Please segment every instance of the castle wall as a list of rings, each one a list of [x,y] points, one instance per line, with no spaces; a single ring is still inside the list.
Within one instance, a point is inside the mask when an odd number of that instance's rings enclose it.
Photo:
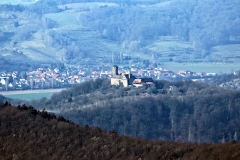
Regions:
[[[128,80],[126,79],[112,78],[111,79],[111,85],[115,85],[118,86],[122,83],[124,87],[127,87],[128,85]]]

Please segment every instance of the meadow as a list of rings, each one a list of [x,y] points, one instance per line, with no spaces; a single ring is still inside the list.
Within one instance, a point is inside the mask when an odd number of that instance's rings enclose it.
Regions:
[[[10,0],[12,1],[6,0],[1,0],[0,3],[1,4],[10,4],[14,5],[21,4],[26,5],[34,3],[38,1],[39,0]]]
[[[20,94],[6,95],[5,97],[14,99],[27,100],[40,99],[44,97],[46,97],[48,99],[51,97],[52,93],[34,93],[30,94]]]
[[[239,64],[240,64],[240,44],[231,44],[229,45],[222,45],[216,46],[211,49],[211,54],[209,55],[213,58],[215,58],[219,61],[224,61],[222,62],[229,61],[234,61],[238,60]],[[240,69],[240,65],[239,66]]]
[[[7,91],[0,92],[0,94],[1,94],[6,97],[9,98],[24,100],[29,100],[40,99],[44,97],[47,97],[45,98],[49,99],[53,93],[56,93],[61,91],[65,89],[50,89],[48,90],[32,90],[16,91],[9,91],[5,92]]]
[[[185,70],[185,71],[189,70],[195,72],[206,72],[219,74],[228,73],[233,73],[233,71],[235,71],[240,70],[240,63],[212,63],[208,62],[194,63],[184,63],[168,62],[164,62],[162,66],[162,67],[172,71],[177,72],[180,70]]]

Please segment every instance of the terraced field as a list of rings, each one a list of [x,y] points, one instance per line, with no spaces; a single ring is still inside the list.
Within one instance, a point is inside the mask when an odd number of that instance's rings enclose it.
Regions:
[[[57,13],[45,14],[46,17],[51,19],[55,21],[56,23],[57,21],[57,25],[55,29],[59,30],[59,29],[63,30],[64,29],[70,30],[79,29],[81,26],[80,22],[79,24],[79,20],[81,13],[79,12],[59,12],[61,13]]]
[[[86,10],[91,9],[89,10],[94,9],[97,7],[97,8],[101,6],[115,6],[118,4],[112,3],[96,2],[90,2],[88,3],[75,3],[63,5],[59,5],[59,8],[64,9],[65,7],[70,8],[71,8],[72,11]]]
[[[55,48],[48,46],[45,45],[42,39],[41,31],[40,31],[33,34],[31,39],[17,43],[17,47],[20,48],[24,55],[35,61],[46,62],[58,62],[60,59],[60,54],[58,54],[58,52]]]
[[[239,62],[239,65],[240,63],[240,44],[230,44],[232,45],[227,45],[217,46],[212,48],[211,53],[209,56],[209,58],[214,59],[214,57],[217,61],[222,62],[231,62],[235,61]],[[240,65],[239,66],[240,69]]]
[[[190,43],[184,42],[179,42],[175,40],[161,40],[163,41],[158,41],[154,42],[146,47],[144,48],[150,49],[148,50],[152,51],[156,54],[158,58],[156,60],[157,62],[168,61],[172,60],[170,61],[187,61],[191,59],[191,55],[193,55],[194,51],[193,47]]]
[[[116,52],[119,53],[121,49],[120,45],[114,42],[99,38],[99,36],[93,31],[87,28],[82,27],[81,22],[80,24],[79,19],[81,16],[82,12],[73,12],[69,11],[71,12],[64,12],[52,14],[46,14],[45,16],[53,20],[57,23],[57,28],[56,26],[55,30],[60,32],[68,37],[72,39],[77,43],[78,43],[80,48],[90,57],[100,57],[109,56],[109,52],[114,53]],[[91,3],[91,5],[89,4],[85,4],[88,6],[95,5],[99,5],[102,3]],[[68,7],[72,7],[70,6],[68,5]],[[80,6],[79,4],[78,7]]]

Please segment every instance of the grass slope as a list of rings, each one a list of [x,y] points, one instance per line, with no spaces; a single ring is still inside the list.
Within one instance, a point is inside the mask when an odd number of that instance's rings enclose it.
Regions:
[[[237,62],[240,62],[240,44],[231,44],[229,45],[224,45],[213,47],[212,50],[211,55],[210,53],[209,58],[216,58],[219,62],[223,62],[224,63],[229,61],[231,62],[232,60],[232,62],[237,60]],[[240,66],[239,67],[240,69]]]

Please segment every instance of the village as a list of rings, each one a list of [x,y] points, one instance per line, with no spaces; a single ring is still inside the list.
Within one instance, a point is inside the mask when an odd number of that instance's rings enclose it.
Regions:
[[[0,72],[0,91],[21,90],[29,90],[61,88],[67,88],[72,86],[72,85],[99,78],[107,78],[109,79],[114,76],[112,72],[112,65],[105,65],[107,66],[93,67],[86,66],[84,67],[72,67],[62,69],[58,68],[38,68],[32,71],[26,72],[21,71],[21,72],[16,71],[8,72],[4,71]],[[129,67],[127,66],[119,67],[117,71],[121,74],[130,74],[137,78],[152,78],[154,80],[176,80],[183,79],[202,80],[203,78],[215,76],[217,75],[214,73],[199,72],[195,72],[180,70],[176,73],[172,71],[167,70],[161,67],[148,67],[146,68],[142,67],[138,67],[134,65]],[[134,82],[140,81],[138,79]]]

